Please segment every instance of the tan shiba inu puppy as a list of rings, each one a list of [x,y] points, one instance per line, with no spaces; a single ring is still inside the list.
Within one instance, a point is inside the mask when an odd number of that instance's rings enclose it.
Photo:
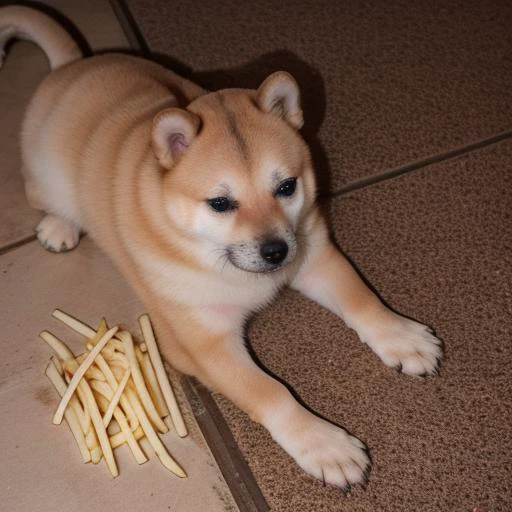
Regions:
[[[47,54],[53,71],[38,89],[27,110],[22,131],[22,158],[27,198],[32,206],[48,213],[36,229],[43,247],[58,252],[76,247],[81,233],[86,231],[115,262],[145,302],[156,323],[162,350],[177,368],[219,391],[268,429],[272,436],[308,474],[343,488],[365,482],[370,461],[364,444],[342,429],[314,415],[296,402],[287,388],[259,368],[248,355],[242,337],[244,323],[251,314],[273,299],[281,287],[288,284],[339,315],[386,364],[414,376],[435,374],[442,354],[441,344],[429,328],[388,310],[378,299],[329,240],[327,229],[315,202],[315,182],[309,151],[298,132],[303,123],[299,91],[295,80],[284,71],[270,75],[257,90],[234,89],[209,92],[155,64],[138,58],[113,54],[84,59],[69,35],[49,17],[29,8],[12,6],[0,8],[0,50],[11,36],[36,41]]]

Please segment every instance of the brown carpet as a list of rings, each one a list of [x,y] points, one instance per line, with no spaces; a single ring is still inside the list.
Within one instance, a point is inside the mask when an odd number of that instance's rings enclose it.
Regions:
[[[294,292],[285,292],[279,301],[255,320],[250,329],[251,342],[261,362],[289,383],[309,406],[361,437],[371,448],[374,466],[368,490],[357,490],[349,497],[306,476],[269,437],[267,433],[219,396],[217,401],[272,511],[435,512],[509,511],[512,503],[512,184],[512,4],[507,1],[425,1],[350,2],[326,1],[252,2],[184,0],[180,2],[129,0],[129,7],[152,51],[170,56],[176,67],[212,89],[228,85],[256,86],[268,72],[282,68],[293,72],[303,88],[307,127],[304,135],[312,144],[323,190],[333,193],[328,205],[336,240],[393,308],[431,325],[446,342],[446,358],[441,377],[427,381],[400,376],[384,367],[339,320]]]

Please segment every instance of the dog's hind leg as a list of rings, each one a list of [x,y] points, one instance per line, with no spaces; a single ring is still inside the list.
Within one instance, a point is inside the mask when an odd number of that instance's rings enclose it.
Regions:
[[[71,250],[78,244],[80,236],[80,227],[71,221],[61,216],[49,213],[40,222],[36,229],[37,237],[43,247],[51,252],[63,252]]]
[[[35,230],[38,239],[43,247],[52,252],[63,252],[71,250],[78,244],[81,231],[80,227],[74,222],[60,215],[48,212],[46,216],[39,223]],[[22,170],[24,178],[25,195],[30,206],[37,210],[47,211],[47,205],[37,186],[28,174]]]

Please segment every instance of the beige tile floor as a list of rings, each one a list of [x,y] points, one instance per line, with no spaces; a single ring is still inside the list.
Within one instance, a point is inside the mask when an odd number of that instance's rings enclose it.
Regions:
[[[162,438],[170,451],[182,464],[190,477],[182,481],[164,469],[145,446],[151,461],[138,467],[123,447],[116,452],[120,475],[116,480],[111,478],[104,463],[97,466],[81,464],[78,450],[67,427],[52,425],[51,418],[57,403],[57,397],[43,373],[52,351],[36,336],[43,328],[64,336],[75,349],[79,349],[81,341],[50,317],[54,307],[60,307],[94,325],[103,314],[113,323],[120,322],[132,327],[142,307],[107,258],[86,237],[75,251],[61,255],[50,254],[42,249],[36,241],[30,241],[40,214],[31,210],[26,203],[19,171],[18,132],[24,105],[47,70],[44,55],[30,43],[16,43],[11,49],[0,74],[0,289],[0,348],[2,355],[0,365],[0,449],[2,460],[0,467],[0,509],[10,512],[84,510],[109,511],[143,510],[193,512],[204,510],[213,512],[238,510],[216,463],[178,386],[177,390],[191,434],[183,440],[171,432]],[[61,11],[75,23],[95,49],[127,46],[127,42],[107,1],[54,0],[48,3]]]

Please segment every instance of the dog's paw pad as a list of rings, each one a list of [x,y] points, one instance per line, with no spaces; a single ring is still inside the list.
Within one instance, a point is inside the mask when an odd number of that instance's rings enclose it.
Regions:
[[[39,224],[36,229],[37,237],[43,247],[49,251],[58,253],[68,251],[74,248],[79,243],[80,230],[77,225],[68,220],[56,215],[48,214]]]
[[[364,340],[381,359],[387,365],[405,374],[420,376],[432,376],[438,373],[443,354],[442,342],[433,333],[432,329],[413,320],[391,313],[389,321],[381,323],[370,335],[366,336]]]

